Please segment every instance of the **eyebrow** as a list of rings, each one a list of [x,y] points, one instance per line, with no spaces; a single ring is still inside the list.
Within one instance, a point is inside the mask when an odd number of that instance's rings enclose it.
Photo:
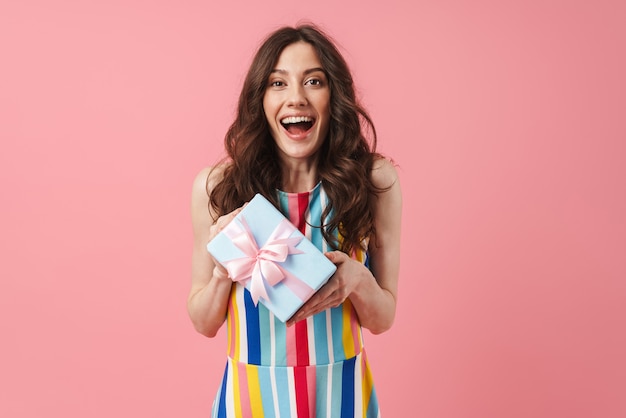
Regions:
[[[314,67],[316,68],[311,68],[304,71],[303,74],[306,75],[316,72],[321,72],[325,74],[326,74],[323,68],[319,67]],[[274,69],[270,72],[273,73],[287,74],[289,72],[283,69]]]

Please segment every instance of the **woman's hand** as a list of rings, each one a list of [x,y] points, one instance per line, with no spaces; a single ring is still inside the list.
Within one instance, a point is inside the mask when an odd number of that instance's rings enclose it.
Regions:
[[[212,241],[241,211],[245,207],[247,203],[242,206],[243,207],[238,208],[231,212],[225,215],[221,216],[213,223],[209,229],[208,238],[208,242]],[[213,279],[221,281],[231,280],[228,275],[227,269],[222,265],[209,253],[209,255],[213,260],[215,266],[213,270]]]
[[[247,204],[247,203],[242,206],[225,215],[221,216],[213,223],[209,229],[209,233],[208,237],[210,242],[216,236],[238,215]]]
[[[300,320],[316,314],[330,308],[336,307],[340,305],[365,281],[374,279],[370,271],[361,263],[351,258],[346,254],[340,251],[326,252],[325,254],[327,258],[336,265],[337,270],[325,285],[320,288],[288,321],[286,325],[291,325]]]

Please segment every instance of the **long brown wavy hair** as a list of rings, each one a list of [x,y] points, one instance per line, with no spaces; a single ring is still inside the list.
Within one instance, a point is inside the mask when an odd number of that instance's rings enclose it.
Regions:
[[[282,188],[282,174],[276,145],[271,135],[263,108],[263,100],[271,72],[284,48],[294,43],[303,41],[312,45],[316,52],[329,82],[330,94],[330,119],[328,136],[319,150],[318,174],[330,201],[319,222],[324,237],[331,247],[350,253],[363,245],[363,240],[374,233],[374,199],[381,190],[372,183],[371,172],[375,158],[382,157],[375,151],[377,138],[373,122],[367,112],[357,101],[351,73],[347,64],[329,36],[314,25],[304,24],[294,27],[283,27],[270,34],[261,45],[254,57],[244,82],[239,99],[236,117],[225,137],[226,163],[222,179],[213,188],[210,194],[210,203],[217,217],[229,213],[251,199],[256,193],[260,193],[278,207],[277,189]],[[337,239],[337,232],[342,237],[341,241]]]

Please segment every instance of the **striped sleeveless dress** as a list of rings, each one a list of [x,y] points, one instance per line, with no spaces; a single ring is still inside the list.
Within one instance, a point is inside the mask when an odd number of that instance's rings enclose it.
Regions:
[[[233,284],[227,315],[227,359],[223,378],[212,407],[212,417],[225,418],[371,418],[380,417],[378,403],[370,369],[363,346],[363,336],[355,310],[348,299],[342,305],[319,313],[288,327],[261,304],[255,306],[248,290],[238,284]],[[300,193],[278,192],[281,212],[322,251],[328,250],[319,228],[310,226],[318,224],[327,199],[320,182],[312,191]],[[366,265],[368,257],[364,251],[354,257]]]

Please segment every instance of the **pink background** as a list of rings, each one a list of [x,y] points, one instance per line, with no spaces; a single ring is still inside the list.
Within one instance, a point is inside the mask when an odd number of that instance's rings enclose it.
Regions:
[[[338,40],[354,72],[360,95],[378,125],[381,151],[397,159],[405,198],[400,296],[395,327],[383,336],[365,335],[384,417],[473,418],[626,417],[626,144],[625,99],[626,3],[622,1],[321,1],[310,3],[291,1],[154,1],[4,0],[0,5],[0,334],[0,417],[206,417],[225,363],[225,332],[211,341],[194,332],[184,307],[189,286],[191,239],[189,196],[193,175],[221,156],[223,134],[231,121],[242,78],[260,38],[278,26],[307,18],[317,22]]]

